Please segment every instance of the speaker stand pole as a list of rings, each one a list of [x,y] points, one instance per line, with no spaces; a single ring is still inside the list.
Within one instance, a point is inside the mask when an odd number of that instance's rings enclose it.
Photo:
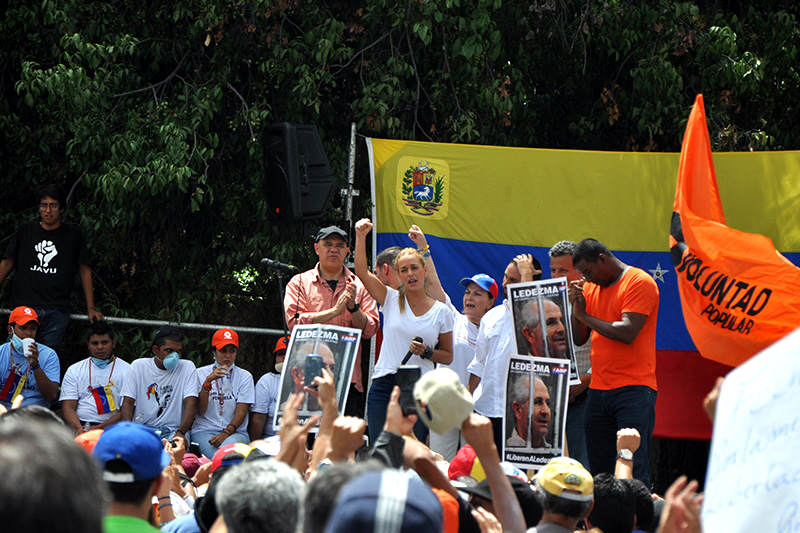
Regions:
[[[345,213],[348,224],[348,232],[349,242],[351,242],[353,231],[353,197],[359,196],[359,190],[354,189],[354,181],[356,150],[356,122],[351,122],[351,131],[349,153],[347,181],[348,185],[346,189],[341,189],[340,194],[346,198],[346,204]]]

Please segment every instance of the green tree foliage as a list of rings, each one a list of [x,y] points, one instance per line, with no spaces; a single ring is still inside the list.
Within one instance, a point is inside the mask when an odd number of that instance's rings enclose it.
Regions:
[[[23,219],[36,216],[32,189],[43,181],[57,181],[73,191],[75,204],[69,216],[85,228],[94,257],[100,305],[107,314],[276,326],[281,323],[275,280],[254,270],[258,258],[267,255],[307,267],[314,263],[309,236],[316,224],[271,223],[266,214],[271,182],[261,171],[261,130],[266,125],[283,121],[318,124],[336,175],[345,176],[350,121],[365,135],[447,142],[608,150],[679,150],[683,125],[696,93],[704,92],[715,150],[791,149],[800,146],[800,127],[795,115],[800,96],[797,8],[792,3],[679,2],[668,0],[645,3],[483,0],[393,1],[202,0],[165,2],[46,0],[31,3],[13,0],[0,19],[3,99],[0,103],[3,239]],[[366,163],[361,159],[358,186],[367,191]],[[338,202],[325,218],[342,221]]]

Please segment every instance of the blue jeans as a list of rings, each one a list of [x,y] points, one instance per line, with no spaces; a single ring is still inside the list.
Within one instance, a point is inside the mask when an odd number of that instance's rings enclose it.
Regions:
[[[144,426],[154,431],[159,438],[168,440],[172,438],[176,433],[178,428],[172,429],[167,426],[152,426],[146,425]],[[187,443],[187,449],[188,451],[188,446],[191,441],[191,432],[187,432],[185,436]]]
[[[193,441],[198,443],[202,454],[209,459],[213,459],[214,455],[219,447],[214,446],[209,443],[209,439],[210,439],[220,432],[194,430],[192,433]],[[225,439],[220,445],[220,447],[234,443],[240,443],[249,444],[250,440],[249,437],[240,433],[234,433]]]
[[[56,309],[46,309],[34,308],[39,320],[39,325],[37,329],[36,341],[49,347],[58,352],[58,349],[62,342],[67,327],[69,322],[69,313]]]
[[[610,390],[601,390],[589,389],[586,402],[585,426],[589,460],[592,474],[607,472],[613,474],[616,460],[616,432],[620,429],[628,427],[637,429],[642,437],[639,449],[634,454],[634,477],[642,481],[649,489],[650,485],[649,470],[650,446],[655,420],[655,407],[657,392],[647,386],[633,385]]]
[[[587,393],[583,393],[572,402],[568,406],[566,425],[566,433],[570,457],[580,462],[588,469],[590,468],[586,441],[585,420],[585,414]]]
[[[372,380],[367,397],[367,404],[368,408],[367,419],[369,442],[370,445],[374,444],[384,427],[386,420],[386,413],[392,391],[395,384],[395,374],[390,374]],[[420,419],[414,426],[414,433],[417,438],[421,442],[425,443],[428,435],[428,429]]]

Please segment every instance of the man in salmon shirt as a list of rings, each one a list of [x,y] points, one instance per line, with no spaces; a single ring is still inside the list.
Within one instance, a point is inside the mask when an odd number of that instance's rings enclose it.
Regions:
[[[319,260],[315,267],[292,278],[286,288],[284,303],[285,316],[289,328],[293,329],[296,324],[308,324],[321,323],[362,329],[362,339],[370,339],[378,330],[378,317],[377,304],[360,281],[343,263],[349,252],[346,232],[339,227],[329,226],[320,229],[316,235],[314,249]],[[365,397],[363,389],[361,366],[361,349],[357,353],[345,414],[362,417],[364,413]]]
[[[635,477],[650,487],[649,468],[650,443],[655,421],[655,405],[657,392],[655,342],[659,297],[658,287],[652,277],[641,269],[627,265],[614,256],[605,245],[594,239],[583,239],[573,252],[573,264],[585,280],[570,282],[569,294],[572,310],[573,337],[576,345],[583,345],[591,337],[591,354],[592,376],[586,403],[586,435],[591,473],[613,472],[617,456],[616,431],[626,427],[636,428],[641,436],[641,445],[635,453],[625,449],[619,451],[619,458],[633,461]]]

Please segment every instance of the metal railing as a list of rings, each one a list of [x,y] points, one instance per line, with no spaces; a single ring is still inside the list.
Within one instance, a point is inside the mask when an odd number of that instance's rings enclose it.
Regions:
[[[263,335],[282,336],[286,334],[283,329],[264,328],[244,326],[235,326],[219,324],[198,323],[188,322],[176,322],[170,321],[106,316],[105,321],[111,324],[122,324],[136,326],[152,326],[157,327],[169,325],[187,329],[202,330],[217,330],[223,328],[229,328],[233,329],[239,333],[249,333]],[[69,315],[72,320],[77,320],[88,321],[89,317],[85,314],[73,314]],[[11,309],[1,308],[0,315],[10,315]]]

